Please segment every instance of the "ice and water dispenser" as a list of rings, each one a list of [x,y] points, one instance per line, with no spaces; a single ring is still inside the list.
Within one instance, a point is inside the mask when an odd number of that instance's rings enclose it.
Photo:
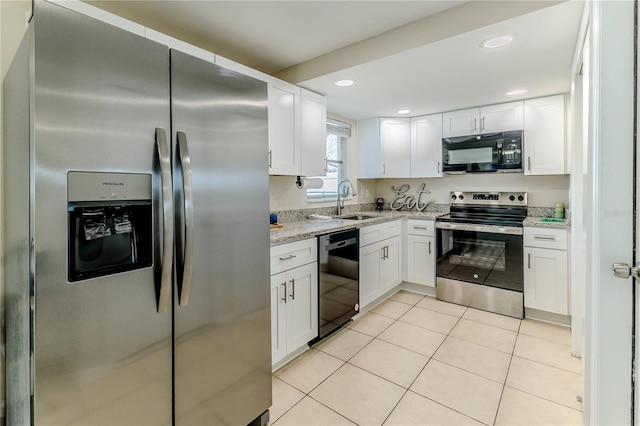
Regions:
[[[68,281],[74,282],[151,266],[153,238],[152,225],[152,180],[149,174],[103,173],[87,172],[69,172],[67,176],[68,190],[68,227],[69,231],[68,244]]]

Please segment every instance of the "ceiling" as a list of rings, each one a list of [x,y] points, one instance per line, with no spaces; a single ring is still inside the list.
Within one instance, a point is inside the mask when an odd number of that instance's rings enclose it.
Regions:
[[[88,0],[93,5],[269,74],[274,75],[326,95],[329,112],[355,120],[377,116],[398,116],[397,109],[411,109],[410,116],[480,105],[508,101],[505,91],[523,87],[529,91],[519,98],[533,97],[569,91],[573,56],[580,24],[583,2],[578,0],[567,1],[453,1],[343,1],[339,0],[319,1],[302,0],[292,1],[160,1],[150,0],[128,1]],[[479,48],[479,44],[489,36],[511,33],[515,39],[511,45],[491,51]],[[341,78],[355,78],[356,85],[340,89],[332,83]]]

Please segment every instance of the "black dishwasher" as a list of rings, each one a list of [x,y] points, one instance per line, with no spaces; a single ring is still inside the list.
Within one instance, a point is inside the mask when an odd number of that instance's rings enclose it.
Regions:
[[[335,232],[318,236],[318,253],[319,283],[318,287],[319,295],[318,300],[319,306],[318,337],[309,343],[312,344],[322,339],[335,331],[350,320],[359,311],[359,236],[357,228],[343,231]]]

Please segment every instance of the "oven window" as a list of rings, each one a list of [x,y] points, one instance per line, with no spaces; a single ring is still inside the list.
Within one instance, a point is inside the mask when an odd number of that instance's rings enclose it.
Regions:
[[[453,165],[473,163],[491,163],[493,160],[493,147],[483,147],[481,148],[450,149],[448,152],[448,164]]]
[[[438,229],[438,259],[436,271],[436,275],[440,277],[517,291],[523,291],[522,236],[479,232]]]

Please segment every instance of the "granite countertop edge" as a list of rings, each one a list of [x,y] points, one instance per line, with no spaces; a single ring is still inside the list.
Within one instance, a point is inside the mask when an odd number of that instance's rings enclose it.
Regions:
[[[376,217],[359,221],[334,218],[327,220],[310,220],[282,224],[283,228],[270,229],[270,240],[271,246],[275,246],[318,236],[327,233],[350,229],[356,229],[399,219],[404,218],[423,220],[434,220],[438,217],[447,214],[444,212],[422,212],[400,211],[386,211],[382,212],[374,211],[363,211],[357,213],[359,214]],[[532,227],[562,229],[566,229],[570,228],[570,222],[567,218],[562,222],[540,222],[541,217],[527,217],[523,223],[523,226]]]

